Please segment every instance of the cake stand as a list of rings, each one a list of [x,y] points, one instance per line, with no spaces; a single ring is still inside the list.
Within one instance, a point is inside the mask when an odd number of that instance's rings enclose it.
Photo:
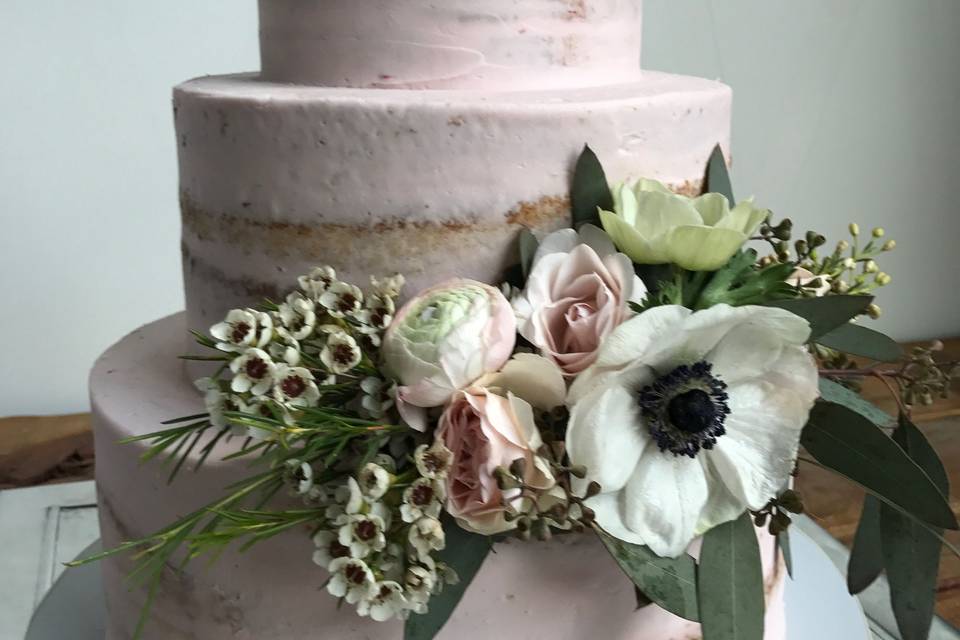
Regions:
[[[828,557],[813,540],[796,527],[791,532],[791,543],[794,562],[794,578],[787,579],[785,591],[788,640],[872,640],[867,621],[858,600],[848,594],[842,577]],[[99,567],[94,564],[68,570],[57,581],[34,613],[25,640],[103,640],[105,636],[105,611]],[[86,557],[99,550],[99,543],[95,543],[79,557]]]

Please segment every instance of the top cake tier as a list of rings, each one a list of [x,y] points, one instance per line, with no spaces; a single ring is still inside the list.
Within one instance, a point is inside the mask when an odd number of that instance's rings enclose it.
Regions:
[[[640,67],[642,0],[259,0],[262,79],[277,82],[331,87],[498,90],[581,87],[624,83],[637,78]]]

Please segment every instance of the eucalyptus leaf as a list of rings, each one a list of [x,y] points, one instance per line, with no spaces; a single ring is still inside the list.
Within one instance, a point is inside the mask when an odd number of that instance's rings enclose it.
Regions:
[[[924,640],[928,637],[934,612],[937,578],[940,562],[941,544],[939,538],[914,520],[883,504],[880,508],[880,529],[883,540],[883,562],[890,588],[892,606],[901,636],[906,640]],[[949,480],[941,461],[920,430],[902,415],[898,427],[893,436],[894,440],[924,469],[946,498],[949,494]]]
[[[738,519],[713,528],[704,535],[698,574],[698,591],[703,640],[762,640],[764,633],[764,596],[762,563],[755,529],[749,514],[745,513]]]
[[[814,407],[801,436],[801,443],[820,464],[845,476],[881,498],[934,526],[952,529],[958,529],[957,521],[947,501],[927,474],[898,445],[873,423],[858,413],[839,404],[819,401]]]
[[[688,620],[698,621],[696,564],[693,558],[686,553],[675,559],[659,557],[647,547],[629,543],[615,538],[599,530],[599,537],[620,567],[644,596],[668,611]]]
[[[789,529],[785,529],[776,535],[776,541],[784,560],[785,567],[790,578],[793,578],[793,565],[792,552],[790,542]]]
[[[838,383],[822,377],[819,382],[819,388],[822,400],[841,405],[856,412],[874,424],[881,426],[891,426],[894,422],[894,418],[866,400],[857,393]]]
[[[653,601],[644,594],[639,588],[634,585],[634,590],[636,606],[635,612],[653,604]]]
[[[585,146],[577,162],[574,174],[571,196],[573,223],[575,228],[588,223],[601,227],[598,209],[613,211],[614,207],[613,197],[603,169],[599,160],[589,146]]]
[[[851,595],[859,594],[872,584],[883,571],[882,537],[880,527],[880,508],[882,503],[875,497],[869,494],[865,497],[858,526],[849,558],[847,570],[847,584],[848,590]]]
[[[896,362],[902,357],[903,353],[899,344],[889,337],[872,329],[848,322],[840,326],[817,339],[818,344],[844,353],[861,356],[883,362]]]
[[[444,528],[446,539],[446,548],[438,554],[438,560],[452,567],[459,576],[458,584],[445,586],[442,592],[431,597],[428,604],[428,612],[422,615],[412,614],[405,623],[404,640],[432,640],[438,634],[452,614],[493,546],[491,540],[487,537],[465,531],[452,520],[444,518]]]
[[[785,309],[807,320],[811,327],[811,341],[816,341],[846,323],[853,318],[863,313],[873,300],[873,296],[853,295],[837,295],[821,297],[770,301],[767,306]]]
[[[519,238],[520,261],[524,283],[529,276],[537,250],[539,246],[539,242],[534,234],[528,229],[524,228],[521,232]]]
[[[704,183],[704,192],[720,193],[727,198],[731,206],[735,206],[735,201],[727,165],[721,146],[718,143],[713,150],[708,163]]]

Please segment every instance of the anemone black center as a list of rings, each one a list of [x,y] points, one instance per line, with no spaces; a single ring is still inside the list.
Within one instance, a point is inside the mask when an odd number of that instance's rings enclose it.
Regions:
[[[715,405],[709,394],[700,389],[693,389],[673,397],[667,404],[667,413],[671,423],[678,429],[687,433],[696,434],[706,430],[715,422],[717,410]]]
[[[713,374],[711,364],[705,360],[688,365],[681,365],[639,390],[638,399],[641,411],[650,434],[661,451],[694,458],[702,449],[711,450],[725,433],[725,421],[730,412],[725,383]]]

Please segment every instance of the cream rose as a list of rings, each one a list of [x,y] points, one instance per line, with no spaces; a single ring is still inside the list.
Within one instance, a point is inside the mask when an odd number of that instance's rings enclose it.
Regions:
[[[555,484],[549,465],[535,453],[543,444],[534,419],[534,406],[545,410],[561,405],[564,399],[565,384],[558,368],[546,359],[528,354],[521,354],[507,365],[502,372],[486,377],[477,385],[455,394],[440,419],[436,436],[453,454],[451,470],[447,478],[447,509],[465,529],[488,535],[503,532],[514,528],[516,524],[505,520],[504,504],[519,499],[519,490],[501,491],[494,475],[497,467],[508,467],[517,459],[525,460],[525,483],[533,488],[547,490]]]
[[[520,333],[540,350],[541,354],[557,363],[568,377],[576,375],[592,364],[603,340],[619,325],[633,315],[627,303],[641,301],[646,292],[644,285],[634,273],[632,261],[625,255],[617,252],[613,243],[603,231],[586,224],[579,233],[570,228],[558,231],[546,237],[538,250],[523,294],[514,304],[520,323]]]

